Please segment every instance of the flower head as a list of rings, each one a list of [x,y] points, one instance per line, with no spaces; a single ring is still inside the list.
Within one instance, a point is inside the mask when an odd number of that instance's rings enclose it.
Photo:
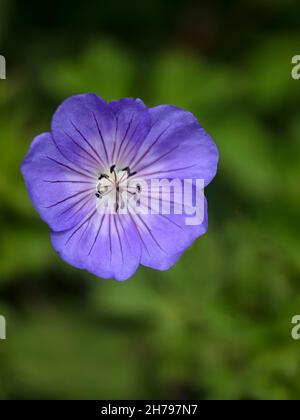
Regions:
[[[195,239],[207,231],[207,207],[202,188],[214,178],[217,169],[218,155],[217,147],[192,114],[174,106],[163,105],[148,109],[140,99],[124,99],[107,103],[94,94],[84,94],[71,97],[64,101],[54,114],[50,133],[43,133],[35,138],[22,165],[22,171],[32,202],[42,218],[50,227],[53,246],[64,260],[78,268],[85,269],[99,277],[125,280],[135,272],[140,264],[161,270],[170,268]],[[200,204],[202,209],[201,216],[196,223],[187,218],[192,216],[191,209],[197,211]],[[201,203],[195,203],[195,197],[201,197]]]

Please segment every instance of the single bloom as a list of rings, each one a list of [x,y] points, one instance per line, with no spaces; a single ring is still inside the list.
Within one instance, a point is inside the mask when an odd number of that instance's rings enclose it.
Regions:
[[[191,113],[174,106],[164,105],[149,108],[139,99],[126,98],[108,103],[94,94],[83,94],[70,97],[62,103],[55,113],[51,125],[51,132],[41,134],[35,138],[22,164],[22,172],[33,204],[41,217],[50,226],[52,244],[63,260],[80,269],[84,269],[102,278],[112,278],[124,280],[132,276],[140,264],[159,270],[168,270],[195,240],[207,231],[207,205],[202,189],[211,182],[217,172],[218,152],[216,145]],[[202,216],[198,223],[187,223],[189,210],[198,207],[197,196],[202,197]],[[160,181],[181,187],[179,192],[167,187],[164,196],[154,182]]]

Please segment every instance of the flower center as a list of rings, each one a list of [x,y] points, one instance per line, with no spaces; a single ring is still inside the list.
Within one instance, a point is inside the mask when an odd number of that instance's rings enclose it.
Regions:
[[[132,187],[129,187],[128,180],[130,177],[136,174],[136,172],[131,172],[129,167],[122,169],[117,169],[115,164],[110,167],[109,175],[104,173],[99,176],[95,194],[98,200],[101,200],[100,204],[106,203],[106,207],[111,207],[117,213],[121,207],[122,210],[125,206],[124,198],[125,194],[124,193],[132,195],[136,198],[136,194],[141,192],[140,186],[138,185],[135,186],[135,191],[132,191]]]

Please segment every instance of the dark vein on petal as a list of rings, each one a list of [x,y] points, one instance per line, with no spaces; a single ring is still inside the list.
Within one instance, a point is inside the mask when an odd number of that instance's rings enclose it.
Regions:
[[[128,213],[132,220],[132,222],[136,230],[141,241],[149,256],[151,256],[147,246],[144,241],[140,232],[138,226],[135,221],[133,217],[129,211]]]
[[[82,162],[82,164],[83,164],[80,168],[92,176],[94,176],[94,174],[91,169],[90,167],[90,169],[83,165],[87,165],[92,166],[93,170],[94,168],[94,164],[90,164],[92,163],[84,156],[83,156],[74,150],[72,152],[82,160],[84,160],[87,162]]]
[[[92,184],[92,182],[90,181],[79,181],[63,180],[42,180],[43,182],[48,183],[54,183],[52,184],[61,183],[65,183],[82,184]]]
[[[162,214],[159,213],[160,216],[166,219],[173,224],[179,228],[183,231],[185,231],[185,229],[181,226],[171,219],[169,219],[166,215]]]
[[[61,162],[56,160],[56,159],[49,157],[51,156],[46,156],[48,159],[65,168],[68,169],[73,172],[85,177],[86,178],[94,179],[94,177],[87,175],[87,174],[77,170]]]
[[[117,234],[119,241],[120,248],[122,257],[122,262],[124,265],[124,259],[123,248],[121,239],[119,231],[117,224],[117,221],[115,216],[114,218],[114,223],[116,228]]]
[[[152,238],[153,240],[157,245],[164,253],[168,255],[167,253],[161,246],[154,236],[151,230],[148,226],[140,216],[141,215],[137,214],[138,218],[139,218],[146,229]]]
[[[134,114],[132,114],[131,119],[128,125],[124,136],[120,144],[117,155],[116,161],[118,162],[120,155],[122,147],[124,142],[127,137],[129,131],[131,127],[131,125],[133,121]]]
[[[153,192],[154,192],[154,190],[150,190],[150,191],[149,194],[144,193],[140,193],[140,197],[144,197],[148,198],[148,202],[150,199],[150,201],[154,200],[159,201],[163,203],[167,203],[176,205],[180,205],[183,206],[182,199],[181,202],[174,200],[174,198],[167,200],[162,198],[160,193],[162,192],[160,188],[159,190],[156,190],[156,194],[160,195],[159,196],[151,195],[150,193]],[[127,192],[131,194],[132,195],[134,195],[134,193],[130,191]]]
[[[119,123],[118,116],[116,116],[116,126],[115,135],[113,148],[112,159],[113,164],[115,161],[115,154],[117,141],[118,125]]]
[[[167,170],[163,170],[150,173],[147,173],[142,175],[143,177],[147,176],[151,176],[154,175],[167,173],[180,171],[193,168],[198,166],[198,164],[193,164],[195,165],[189,165],[191,166],[184,167],[173,169]],[[141,176],[141,174],[138,175]]]
[[[81,211],[90,201],[90,196],[77,211],[70,216],[69,216],[68,220],[69,220]]]
[[[160,160],[164,158],[170,154],[177,149],[178,149],[179,145],[177,145],[170,150],[156,159],[150,163],[145,165],[141,168],[137,169],[137,172],[139,172],[139,174],[144,170],[160,161]]]
[[[112,255],[112,242],[111,238],[112,240],[111,235],[111,216],[110,214],[108,215],[109,219],[109,237],[110,253],[110,263],[111,265]]]
[[[81,154],[77,151],[73,149],[72,152],[73,153],[77,156],[82,160],[83,160],[82,164],[92,166],[93,170],[95,167],[95,166],[94,162],[91,162],[89,158]],[[90,171],[85,167],[80,166],[82,167],[80,168],[92,174],[92,172]],[[64,132],[66,135],[68,134]],[[80,162],[81,164],[81,161]]]
[[[129,248],[131,248],[131,246],[127,236],[126,231],[123,225],[122,221],[122,217],[119,215],[118,214],[118,219],[122,228],[124,234],[124,238],[125,237]]]
[[[72,136],[71,136],[66,132],[64,130],[64,134],[69,137],[72,142],[85,153],[93,160],[91,161],[90,159],[86,158],[90,163],[90,164],[94,165],[96,163],[97,165],[102,162],[100,162],[89,152],[74,140]]]
[[[85,197],[81,198],[61,213],[60,213],[58,217],[60,217],[62,216],[72,209],[78,204],[85,200],[87,198],[89,199],[84,202],[84,203],[75,213],[71,214],[71,215],[68,220],[72,217],[73,217],[89,202],[91,198],[91,194],[89,192]]]
[[[169,219],[166,215],[161,213],[158,213],[154,215],[156,216],[160,216],[164,218],[174,225],[178,227],[182,230],[185,231],[182,227],[183,226],[181,226],[171,219]],[[144,205],[143,207],[149,208],[147,209],[150,210],[151,213],[151,207],[148,206],[150,205]]]
[[[128,148],[130,144],[130,141],[127,141],[127,142],[124,149],[123,154],[123,159],[124,161],[130,157],[130,154],[135,147],[136,149],[136,143],[134,143],[132,148],[131,148],[129,153],[126,154]],[[131,138],[132,140],[137,130],[141,123],[140,121],[136,126],[132,134],[131,133]]]
[[[105,167],[105,164],[102,159],[98,152],[90,143],[77,127],[75,125],[71,120],[71,124],[72,124],[74,128],[79,134],[83,139],[89,146],[91,149],[96,155],[100,161],[103,166]]]
[[[90,250],[88,254],[90,256],[97,241],[102,227],[104,221],[105,215],[102,215],[102,218],[96,235],[94,241]]]
[[[50,209],[48,208],[52,208],[69,200],[77,196],[79,196],[79,195],[89,191],[93,191],[95,189],[92,189],[88,190],[84,190],[76,193],[70,196],[66,197],[66,198],[55,203],[49,206],[48,206],[44,208]]]
[[[70,159],[68,157],[61,149],[57,143],[53,135],[52,138],[54,144],[58,151],[62,156],[62,157],[73,165],[75,164],[74,161],[73,161]],[[80,168],[82,171],[90,173],[89,172],[85,167],[83,167],[77,162],[76,161],[76,166]],[[81,157],[82,159],[83,157],[79,155],[79,154],[74,151],[76,155]]]
[[[85,228],[82,233],[79,239],[79,241],[80,243],[84,235],[89,227],[91,219],[89,219],[87,225],[86,224]]]
[[[73,232],[67,240],[65,244],[65,246],[67,245],[74,236],[81,228],[86,223],[90,221],[94,216],[97,212],[97,210],[94,210],[94,212],[88,216],[86,220],[74,231]]]
[[[109,164],[109,158],[106,146],[101,130],[97,119],[93,111],[92,114],[95,121],[99,135],[101,141],[105,152],[107,163],[108,166]]]
[[[156,139],[149,147],[144,153],[138,160],[133,162],[133,163],[129,166],[134,167],[140,163],[150,151],[156,144],[159,140],[165,133],[168,130],[169,126],[162,131]]]

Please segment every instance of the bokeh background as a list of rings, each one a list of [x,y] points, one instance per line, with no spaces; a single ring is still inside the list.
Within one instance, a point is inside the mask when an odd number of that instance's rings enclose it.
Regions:
[[[291,78],[291,57],[300,53],[300,10],[298,0],[198,1],[194,0],[90,1],[68,0],[51,2],[11,0],[0,0],[0,53],[7,58],[7,80],[0,80],[0,312],[7,317],[7,341],[0,341],[0,398],[5,399],[134,399],[148,398],[245,399],[298,399],[300,395],[300,343],[291,339],[291,317],[300,313],[300,120],[300,82]],[[20,173],[20,164],[34,136],[49,129],[50,119],[57,105],[69,95],[92,91],[109,100],[127,96],[140,97],[151,107],[162,103],[174,104],[192,111],[217,143],[220,153],[219,173],[207,190],[209,202],[209,232],[193,245],[173,268],[165,273],[142,268],[128,282],[104,281],[75,269],[62,262],[51,247],[48,230],[32,207]]]

